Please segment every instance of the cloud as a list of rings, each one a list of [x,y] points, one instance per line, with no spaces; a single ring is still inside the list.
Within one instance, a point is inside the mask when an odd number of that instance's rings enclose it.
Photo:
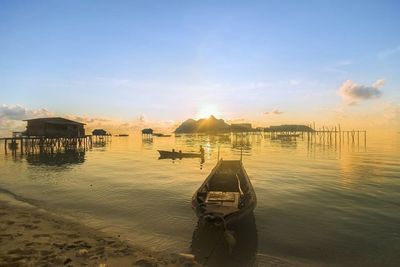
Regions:
[[[10,129],[15,127],[15,121],[10,120],[0,119],[0,131],[6,131]]]
[[[152,121],[147,119],[145,115],[141,114],[141,115],[134,119],[130,120],[125,120],[109,118],[98,117],[94,117],[78,115],[68,115],[64,116],[65,118],[85,123],[85,128],[88,134],[94,129],[104,129],[109,132],[113,133],[128,133],[134,131],[139,131],[145,128],[152,128],[156,131],[173,131],[176,127],[176,122],[171,120],[172,121]]]
[[[176,127],[178,123],[172,120],[166,121],[153,121],[148,119],[144,113],[134,119],[128,120],[110,118],[100,117],[95,117],[84,115],[65,115],[56,114],[44,108],[34,109],[30,109],[21,105],[12,105],[2,104],[0,107],[0,136],[10,136],[12,131],[23,131],[27,124],[22,120],[26,119],[44,117],[60,116],[68,119],[85,123],[85,128],[88,133],[97,128],[102,128],[113,133],[124,133],[141,130],[141,129],[150,127],[157,131],[165,131],[172,132]]]
[[[99,124],[104,123],[108,123],[112,121],[111,119],[98,117],[94,117],[77,115],[66,115],[65,118],[76,121],[81,122],[87,124],[91,124],[95,123]]]
[[[26,119],[44,117],[48,117],[54,114],[45,108],[34,109],[34,110],[28,108],[21,105],[12,105],[2,104],[0,107],[0,135],[5,135],[3,136],[9,135],[11,131],[21,131],[25,129],[26,122],[21,121]]]
[[[345,81],[339,89],[338,93],[342,98],[348,105],[355,105],[360,101],[369,99],[378,98],[382,96],[382,92],[380,89],[385,83],[385,79],[380,79],[376,81],[370,86],[359,85],[350,80]]]
[[[263,113],[266,115],[280,115],[284,113],[284,112],[281,111],[277,109],[273,109],[273,110],[266,112]]]
[[[398,53],[400,53],[400,45],[396,47],[391,49],[384,50],[378,53],[378,59],[382,60],[394,55]]]
[[[344,75],[348,74],[347,66],[354,65],[354,61],[350,59],[344,59],[328,65],[323,68],[324,73],[325,72],[329,72],[336,73],[340,75]]]
[[[26,118],[26,114],[27,112],[26,108],[23,107],[19,105],[10,106],[4,104],[0,106],[0,118],[4,119],[8,119],[15,120],[22,119]]]
[[[2,104],[0,107],[0,119],[7,120],[22,120],[30,118],[47,117],[52,115],[52,113],[48,110],[44,108],[37,109],[35,110],[31,110],[21,105],[10,105]]]

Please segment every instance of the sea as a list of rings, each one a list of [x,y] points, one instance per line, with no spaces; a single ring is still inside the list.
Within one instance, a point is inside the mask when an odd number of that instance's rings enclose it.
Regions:
[[[272,261],[287,261],[303,266],[400,266],[400,134],[396,131],[383,131],[374,133],[367,132],[365,141],[363,133],[358,139],[342,135],[335,140],[330,137],[300,135],[296,137],[282,137],[265,134],[175,135],[168,137],[145,138],[138,132],[131,133],[128,137],[113,136],[110,140],[94,142],[93,147],[86,150],[47,154],[25,154],[0,151],[0,192],[13,195],[22,200],[59,214],[68,216],[110,235],[114,235],[150,250],[172,253],[193,253],[199,262],[208,266],[261,266]],[[224,230],[199,222],[191,206],[191,197],[217,163],[218,158],[242,160],[257,195],[257,206],[251,215],[238,224]],[[205,158],[159,159],[158,150],[175,150],[198,152],[201,144],[205,150]]]

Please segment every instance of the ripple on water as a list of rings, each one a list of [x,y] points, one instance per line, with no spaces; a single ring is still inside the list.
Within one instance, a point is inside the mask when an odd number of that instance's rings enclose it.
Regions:
[[[366,149],[345,145],[341,148],[308,145],[306,139],[295,142],[272,141],[267,138],[246,138],[243,160],[257,193],[258,203],[255,213],[257,253],[293,259],[303,262],[329,263],[336,265],[390,266],[399,261],[400,227],[400,192],[400,139],[374,139],[370,136]],[[115,138],[105,147],[93,149],[85,153],[83,162],[54,165],[27,161],[24,157],[14,158],[0,154],[0,168],[1,172],[0,187],[25,197],[39,200],[48,207],[76,216],[91,225],[104,230],[117,233],[153,249],[170,250],[176,252],[189,251],[198,221],[191,209],[191,196],[215,165],[219,145],[221,158],[230,159],[240,159],[240,141],[230,137],[209,137],[205,136],[154,138],[152,142],[142,142],[140,135],[132,135],[128,138]],[[206,149],[206,160],[202,165],[198,159],[158,160],[157,149],[181,149],[185,151],[196,151],[201,143]]]

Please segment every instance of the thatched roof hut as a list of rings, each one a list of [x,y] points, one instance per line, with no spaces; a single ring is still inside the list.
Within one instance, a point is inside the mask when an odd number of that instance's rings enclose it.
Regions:
[[[25,133],[28,136],[33,136],[56,137],[66,137],[71,138],[84,137],[85,135],[84,123],[79,122],[59,117],[52,117],[48,118],[39,118],[23,120],[27,122],[27,129]]]
[[[107,131],[103,129],[96,129],[92,131],[92,135],[97,136],[103,136],[107,135]]]
[[[144,129],[142,130],[142,134],[149,134],[150,135],[151,134],[152,136],[153,132],[153,129],[149,128]]]

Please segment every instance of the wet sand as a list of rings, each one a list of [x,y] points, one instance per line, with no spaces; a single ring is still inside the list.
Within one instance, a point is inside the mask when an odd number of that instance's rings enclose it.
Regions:
[[[185,256],[174,254],[163,254],[136,247],[116,237],[108,236],[104,233],[87,227],[71,220],[20,201],[7,197],[1,196],[0,201],[0,266],[97,266],[101,267],[112,266],[200,266],[189,255]]]
[[[142,266],[146,267],[163,266],[202,266],[194,260],[193,254],[170,254],[151,251],[134,245],[117,236],[110,236],[100,231],[90,228],[71,219],[16,199],[15,196],[0,193],[0,266],[95,266],[99,267],[118,266]],[[265,255],[257,255],[254,266],[278,266],[283,267],[300,266],[289,261]],[[210,261],[209,266],[214,266]]]

